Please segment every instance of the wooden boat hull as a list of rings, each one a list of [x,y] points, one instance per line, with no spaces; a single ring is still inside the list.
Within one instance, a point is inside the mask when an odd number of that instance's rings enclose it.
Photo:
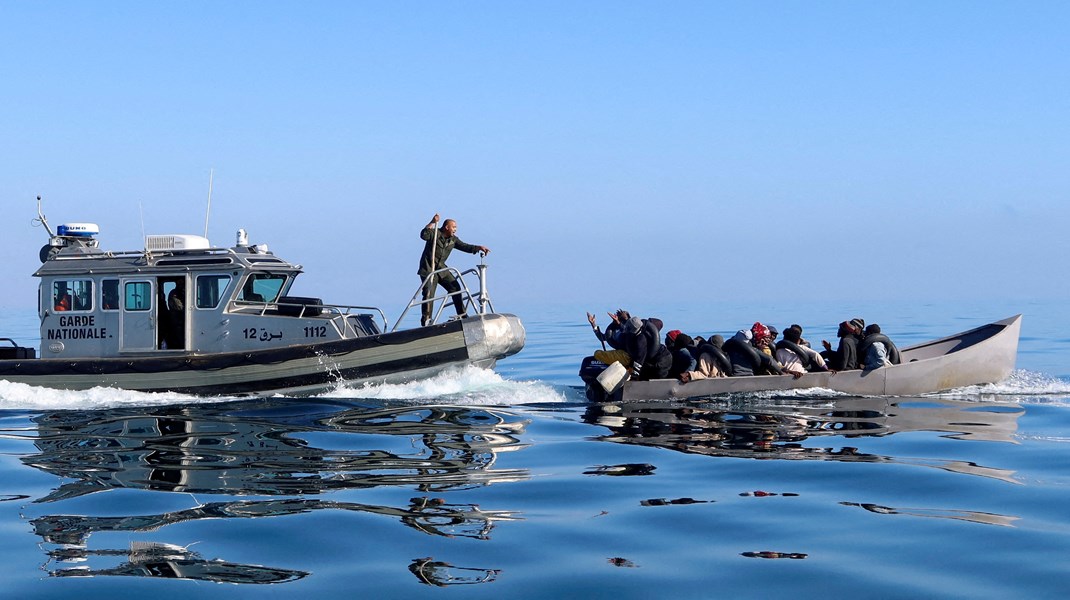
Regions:
[[[684,383],[674,380],[627,381],[620,393],[620,400],[697,398],[729,394],[819,388],[860,396],[900,396],[932,393],[972,385],[996,383],[1008,377],[1014,369],[1020,332],[1021,315],[1017,315],[954,335],[902,349],[902,364],[867,371],[861,370],[809,373],[798,379],[788,376],[756,376],[715,378]],[[588,397],[597,396],[601,389],[591,389],[598,384],[588,383]]]
[[[221,396],[311,395],[335,388],[340,384],[401,383],[435,375],[447,369],[469,365],[491,368],[497,360],[519,352],[525,341],[525,330],[517,317],[509,314],[486,314],[415,329],[313,344],[301,344],[266,350],[204,354],[180,353],[161,355],[90,359],[46,359],[0,360],[0,380],[66,390],[84,390],[96,387],[109,387],[148,392],[166,392]]]

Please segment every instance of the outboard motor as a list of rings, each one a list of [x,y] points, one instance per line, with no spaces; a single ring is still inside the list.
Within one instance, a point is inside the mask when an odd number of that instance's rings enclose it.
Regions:
[[[617,386],[613,393],[607,393],[598,377],[603,374],[609,366],[591,356],[584,357],[578,374],[585,383],[585,396],[589,402],[616,402],[622,400],[623,390],[623,385]]]

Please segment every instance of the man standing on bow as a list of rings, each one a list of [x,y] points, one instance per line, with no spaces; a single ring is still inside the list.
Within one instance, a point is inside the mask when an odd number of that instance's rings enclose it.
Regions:
[[[441,228],[435,228],[441,217],[436,213],[432,220],[421,230],[420,237],[426,242],[420,261],[418,273],[422,281],[432,273],[446,268],[446,261],[453,248],[472,254],[481,253],[485,255],[491,251],[485,246],[468,244],[462,241],[456,236],[457,224],[453,219],[446,219]],[[450,272],[446,271],[434,275],[428,279],[423,289],[423,298],[424,302],[421,306],[421,326],[428,326],[431,322],[434,304],[429,300],[434,298],[438,284],[442,287],[451,294],[457,314],[462,316],[466,314],[463,299],[460,294],[460,284]]]

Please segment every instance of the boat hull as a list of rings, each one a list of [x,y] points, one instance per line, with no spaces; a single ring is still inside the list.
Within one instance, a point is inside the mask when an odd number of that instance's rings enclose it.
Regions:
[[[66,390],[84,390],[96,387],[109,387],[148,392],[165,392],[219,396],[310,395],[336,388],[341,384],[402,383],[432,376],[448,369],[465,366],[492,367],[497,360],[519,352],[525,341],[525,331],[518,317],[508,314],[485,314],[416,329],[314,344],[302,344],[267,350],[205,354],[178,353],[174,354],[93,359],[48,359],[0,360],[0,380]]]
[[[1008,377],[1014,368],[1020,331],[1021,314],[948,337],[903,349],[901,364],[873,370],[860,370],[808,373],[799,378],[777,375],[715,378],[682,383],[676,380],[627,381],[614,399],[626,400],[696,398],[736,393],[749,393],[817,388],[861,396],[900,396],[932,393],[972,385],[996,383]],[[596,383],[588,382],[588,397],[597,401],[604,400]]]

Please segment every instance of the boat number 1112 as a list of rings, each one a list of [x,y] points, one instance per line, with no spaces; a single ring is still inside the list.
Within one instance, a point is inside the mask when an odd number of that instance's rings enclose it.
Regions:
[[[322,338],[327,337],[327,326],[306,326],[304,328],[305,338]]]

